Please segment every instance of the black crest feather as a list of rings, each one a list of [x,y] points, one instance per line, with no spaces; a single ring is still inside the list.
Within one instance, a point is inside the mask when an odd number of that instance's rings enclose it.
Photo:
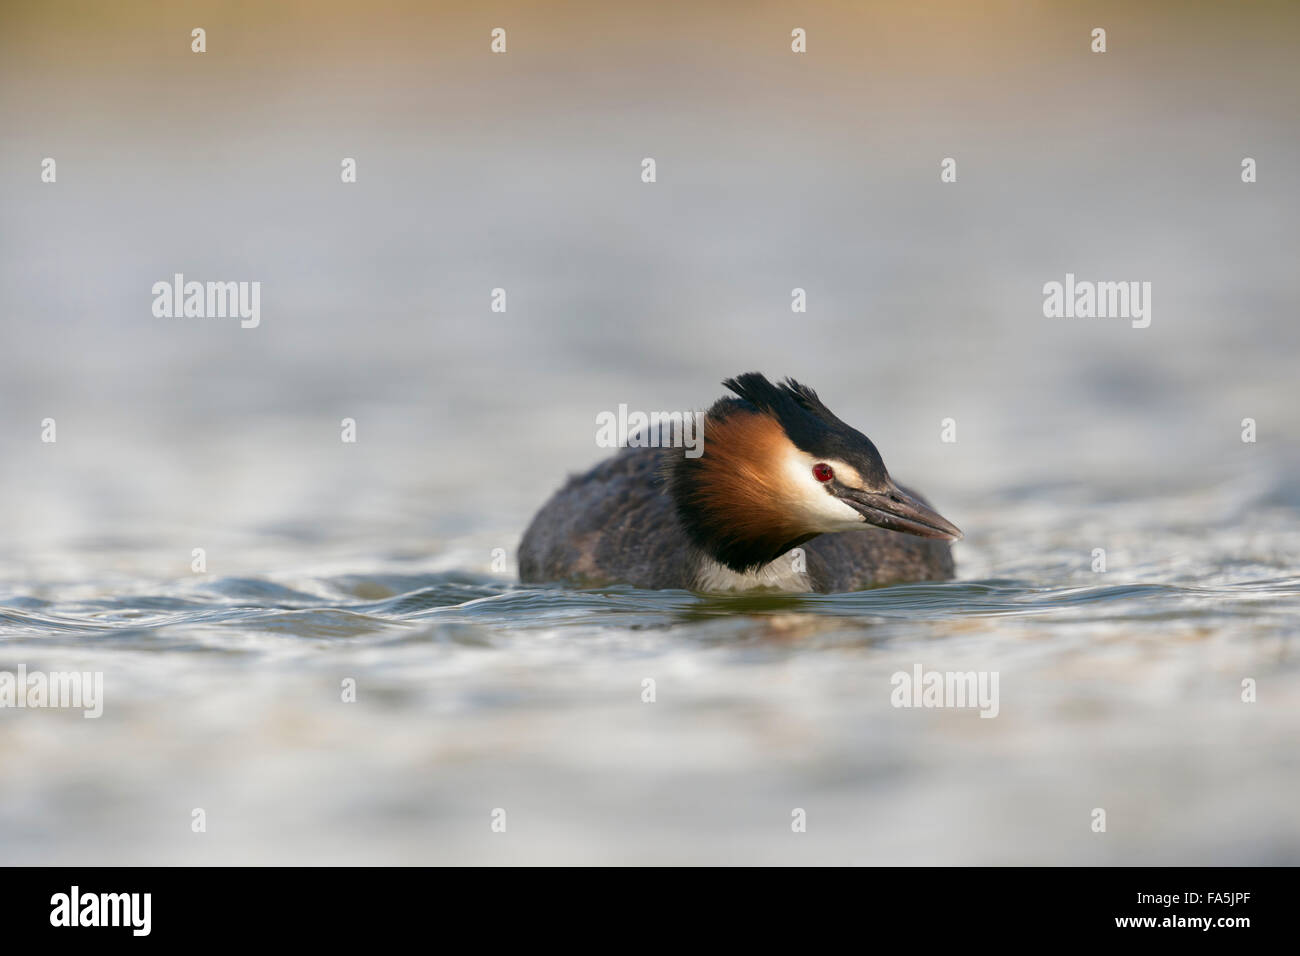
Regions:
[[[834,423],[843,424],[821,401],[813,389],[800,383],[791,377],[775,385],[759,372],[749,372],[724,380],[722,384],[741,398],[757,408],[780,417],[798,410]]]

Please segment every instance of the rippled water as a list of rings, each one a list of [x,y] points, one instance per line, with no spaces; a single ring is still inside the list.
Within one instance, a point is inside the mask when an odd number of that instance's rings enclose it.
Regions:
[[[26,862],[948,862],[1293,863],[1300,861],[1300,818],[1292,798],[1300,776],[1300,672],[1294,646],[1300,630],[1299,524],[1294,504],[1266,494],[1250,506],[1157,531],[1150,516],[1161,508],[1193,513],[1200,494],[1127,505],[1111,516],[1107,573],[1092,572],[1090,544],[1075,531],[1095,509],[1059,510],[1046,522],[1023,491],[969,515],[962,579],[836,595],[729,595],[524,587],[499,574],[424,570],[430,559],[392,559],[352,573],[197,576],[106,586],[57,582],[0,600],[0,667],[103,670],[106,712],[98,721],[59,711],[4,713],[3,753],[8,775],[0,812],[7,859]],[[1001,705],[995,720],[967,711],[892,707],[892,674],[925,670],[999,672]],[[207,833],[189,832],[192,808],[207,812]],[[1096,807],[1107,810],[1107,833],[1089,830]],[[494,809],[506,810],[507,834],[490,832]],[[794,809],[807,811],[807,833],[790,832]],[[1244,678],[1257,682],[1258,703],[1241,702]],[[341,701],[344,679],[356,680],[356,702]],[[642,702],[644,679],[655,680],[655,702]]]

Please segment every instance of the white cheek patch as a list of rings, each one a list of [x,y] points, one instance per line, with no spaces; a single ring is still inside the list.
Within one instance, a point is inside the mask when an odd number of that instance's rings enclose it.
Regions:
[[[814,477],[812,471],[814,465],[820,462],[830,465],[843,484],[860,484],[857,471],[845,463],[832,459],[816,459],[797,449],[792,449],[782,463],[782,489],[787,507],[801,515],[807,524],[823,533],[853,529],[861,526],[865,519],[861,514],[828,492],[823,484]]]

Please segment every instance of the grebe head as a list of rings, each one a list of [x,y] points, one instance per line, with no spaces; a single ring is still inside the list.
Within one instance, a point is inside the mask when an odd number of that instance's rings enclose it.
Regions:
[[[928,538],[957,540],[962,533],[942,516],[897,487],[889,475],[876,447],[866,436],[837,418],[811,389],[791,379],[775,385],[758,373],[747,373],[722,383],[739,397],[719,399],[705,416],[703,452],[698,458],[672,457],[666,479],[682,526],[697,546],[731,569],[743,573],[767,563],[816,535],[875,526]]]

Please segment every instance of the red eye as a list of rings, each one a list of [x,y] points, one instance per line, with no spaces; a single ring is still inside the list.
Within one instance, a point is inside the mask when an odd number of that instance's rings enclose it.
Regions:
[[[834,475],[833,469],[828,465],[824,463],[819,463],[813,466],[813,476],[820,482],[827,482],[833,479]]]

